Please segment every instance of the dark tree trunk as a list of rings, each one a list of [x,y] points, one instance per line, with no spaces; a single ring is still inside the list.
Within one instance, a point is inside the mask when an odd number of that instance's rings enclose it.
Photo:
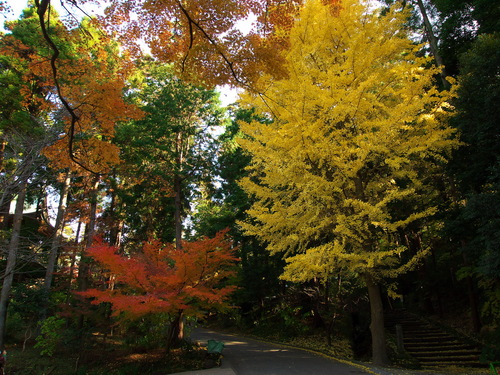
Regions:
[[[471,317],[472,325],[474,332],[479,332],[481,328],[481,322],[478,303],[478,299],[476,291],[475,284],[473,279],[470,275],[466,277],[468,299],[469,297],[469,304],[471,313]],[[463,259],[465,267],[470,267],[470,263],[467,258],[465,252],[463,255]],[[465,247],[464,241],[461,245]]]
[[[175,207],[175,211],[174,215],[175,221],[175,237],[176,249],[179,250],[182,248],[182,212],[181,179],[177,174],[174,178],[174,185],[175,203],[174,201]]]
[[[89,288],[90,258],[85,255],[85,251],[92,246],[96,222],[97,206],[97,198],[99,179],[99,175],[94,177],[92,189],[90,193],[90,206],[89,221],[85,230],[85,240],[78,269],[78,291],[85,291]],[[80,330],[83,328],[84,320],[84,315],[80,314],[78,326]]]
[[[379,285],[370,274],[365,274],[364,277],[367,287],[369,296],[370,304],[371,319],[370,328],[372,340],[372,360],[375,365],[380,366],[385,366],[391,363],[390,362],[387,353],[385,337],[384,316],[383,304]]]
[[[439,51],[438,45],[438,41],[434,33],[433,28],[422,0],[416,0],[418,6],[422,16],[424,23],[425,30],[427,35],[432,55],[433,55],[437,66],[442,68],[440,75],[442,82],[444,88],[448,90],[450,87],[450,85],[446,79],[447,75],[443,61]]]
[[[5,138],[2,136],[0,136],[0,172],[3,172],[4,170],[4,162],[6,142]]]
[[[471,316],[472,324],[474,332],[479,333],[481,329],[481,322],[478,304],[477,301],[478,299],[476,291],[474,282],[471,276],[466,277],[468,291],[469,299],[469,303],[471,312]]]
[[[174,215],[175,225],[175,233],[176,249],[179,250],[182,248],[182,180],[182,175],[184,160],[184,136],[181,131],[176,134],[176,172],[174,176],[174,192],[175,196],[174,199],[175,211]]]
[[[13,197],[14,196],[7,191],[5,191],[1,194],[3,195],[1,200],[0,201],[0,229],[6,229],[9,227],[8,223],[9,211]]]
[[[184,317],[183,310],[179,310],[176,316],[170,326],[168,335],[167,340],[167,349],[168,351],[173,348],[177,346],[184,338]]]
[[[77,230],[75,236],[75,241],[71,248],[71,261],[68,274],[67,285],[67,292],[66,303],[68,303],[71,295],[73,280],[75,271],[76,259],[80,247],[79,240],[82,225],[82,221],[80,219],[77,226]]]
[[[116,192],[119,189],[113,189],[111,196],[111,201],[109,210],[109,214],[111,219],[111,226],[110,230],[109,237],[110,244],[118,248],[120,247],[122,238],[124,221],[119,217],[117,207],[120,203],[118,198]],[[125,204],[121,203],[123,206]]]
[[[11,200],[11,196],[4,187],[3,189],[2,198],[0,201],[0,229],[5,229],[5,223],[7,215],[8,217]],[[4,169],[4,164],[5,150],[6,142],[4,137],[0,137],[0,172],[4,172],[5,168]]]

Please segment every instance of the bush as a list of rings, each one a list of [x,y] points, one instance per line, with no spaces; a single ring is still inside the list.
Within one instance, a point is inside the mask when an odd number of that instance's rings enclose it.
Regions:
[[[41,325],[40,330],[40,335],[35,339],[36,341],[35,348],[41,349],[41,355],[52,357],[57,347],[63,340],[64,336],[64,332],[65,320],[56,316],[52,316],[45,319]]]
[[[140,350],[149,350],[164,347],[167,341],[167,335],[169,327],[169,318],[167,314],[151,314],[140,319],[128,322],[128,324],[123,327],[125,329],[124,336],[124,340],[127,346]]]

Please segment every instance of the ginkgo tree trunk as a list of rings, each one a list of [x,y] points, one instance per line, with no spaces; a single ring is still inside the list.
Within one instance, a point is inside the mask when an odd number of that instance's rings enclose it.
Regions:
[[[241,181],[241,186],[256,199],[249,211],[252,221],[240,223],[247,233],[261,238],[273,253],[283,252],[288,264],[281,278],[299,282],[317,278],[326,278],[336,269],[347,268],[356,273],[365,281],[370,299],[373,363],[388,364],[384,335],[381,282],[392,279],[415,266],[426,251],[411,255],[399,238],[398,232],[433,215],[437,211],[431,204],[430,176],[438,172],[456,142],[446,120],[451,109],[447,102],[451,93],[435,90],[433,79],[438,72],[425,57],[418,57],[419,48],[410,41],[404,28],[407,12],[393,8],[383,15],[370,12],[366,4],[357,0],[345,0],[329,4],[319,0],[306,1],[290,34],[290,47],[285,55],[288,78],[277,81],[264,75],[259,83],[260,95],[246,95],[244,101],[272,119],[272,123],[255,122],[241,125],[247,136],[241,140],[242,147],[252,155],[251,175]]]

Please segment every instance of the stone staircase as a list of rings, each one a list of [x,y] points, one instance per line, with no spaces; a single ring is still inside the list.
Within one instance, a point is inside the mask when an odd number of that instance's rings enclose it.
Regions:
[[[481,352],[478,348],[438,328],[410,313],[405,310],[394,310],[386,313],[386,317],[385,321],[387,331],[396,337],[396,325],[402,326],[403,343],[406,353],[419,362],[423,368],[454,366],[467,367],[485,367],[479,361]]]

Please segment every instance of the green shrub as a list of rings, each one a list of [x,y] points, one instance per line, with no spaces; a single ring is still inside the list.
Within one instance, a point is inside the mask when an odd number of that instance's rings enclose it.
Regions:
[[[125,328],[124,337],[125,343],[130,347],[139,350],[147,350],[165,347],[169,325],[169,316],[166,314],[151,314],[136,320],[127,322],[128,323],[121,328]]]
[[[35,348],[41,349],[41,355],[52,357],[57,347],[63,340],[64,336],[64,332],[65,320],[56,316],[52,316],[45,319],[41,325],[40,330],[40,335],[36,339]]]

